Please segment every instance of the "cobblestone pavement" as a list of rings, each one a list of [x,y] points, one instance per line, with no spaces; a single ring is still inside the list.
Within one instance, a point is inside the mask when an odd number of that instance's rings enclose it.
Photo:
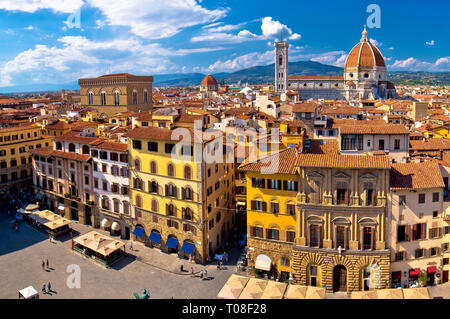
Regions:
[[[237,270],[235,266],[226,265],[227,269],[218,271],[215,264],[205,266],[192,264],[173,255],[168,255],[157,250],[134,244],[135,252],[130,252],[137,257],[124,258],[116,264],[111,269],[107,269],[72,251],[70,238],[63,238],[58,241],[50,242],[48,236],[25,223],[21,223],[18,231],[12,230],[10,226],[11,217],[3,209],[0,213],[0,277],[0,298],[17,298],[19,290],[31,285],[40,292],[43,284],[51,283],[53,293],[49,294],[40,293],[40,298],[49,299],[62,298],[67,299],[74,298],[89,299],[98,298],[127,299],[132,297],[133,291],[141,295],[143,289],[149,289],[152,299],[210,299],[215,298],[231,274]],[[81,289],[71,289],[67,287],[66,282],[70,273],[66,272],[67,266],[73,264],[79,265],[81,270]],[[193,278],[188,274],[180,274],[179,267],[182,262],[187,270],[192,266],[196,272],[207,268],[209,280],[202,280],[198,277]],[[92,228],[82,225],[74,224],[74,228],[83,233]],[[236,247],[231,253],[233,261],[238,258],[240,252]],[[42,260],[48,259],[50,269],[42,270]]]

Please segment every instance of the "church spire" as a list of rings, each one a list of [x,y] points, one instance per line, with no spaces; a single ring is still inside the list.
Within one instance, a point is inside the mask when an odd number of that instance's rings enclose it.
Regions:
[[[364,29],[362,33],[361,43],[362,42],[368,42],[368,33],[366,29],[366,25],[364,25]]]

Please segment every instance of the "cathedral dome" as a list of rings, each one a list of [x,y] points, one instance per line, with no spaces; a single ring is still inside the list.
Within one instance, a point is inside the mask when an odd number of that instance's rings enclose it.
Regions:
[[[345,65],[345,69],[350,68],[361,68],[359,67],[367,68],[382,67],[386,67],[384,59],[381,53],[376,46],[369,41],[368,36],[366,29],[364,29],[362,38],[360,42],[353,48],[349,54]]]
[[[209,86],[213,85],[214,86],[218,86],[218,82],[217,81],[212,75],[208,74],[203,79],[201,83],[201,86]]]

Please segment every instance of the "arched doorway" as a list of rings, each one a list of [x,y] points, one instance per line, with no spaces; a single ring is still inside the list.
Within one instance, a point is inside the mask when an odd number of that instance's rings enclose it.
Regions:
[[[347,271],[346,269],[343,265],[339,265],[334,268],[333,273],[333,292],[342,291],[347,291]]]
[[[178,240],[176,236],[174,235],[169,235],[167,240],[166,243],[167,250],[169,254],[176,253],[178,253]]]

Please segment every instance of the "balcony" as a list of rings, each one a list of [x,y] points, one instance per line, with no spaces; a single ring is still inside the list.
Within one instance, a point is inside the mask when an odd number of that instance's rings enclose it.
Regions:
[[[327,120],[326,116],[321,116],[323,117],[318,117],[314,119],[314,126],[320,126],[325,127],[327,124]]]

